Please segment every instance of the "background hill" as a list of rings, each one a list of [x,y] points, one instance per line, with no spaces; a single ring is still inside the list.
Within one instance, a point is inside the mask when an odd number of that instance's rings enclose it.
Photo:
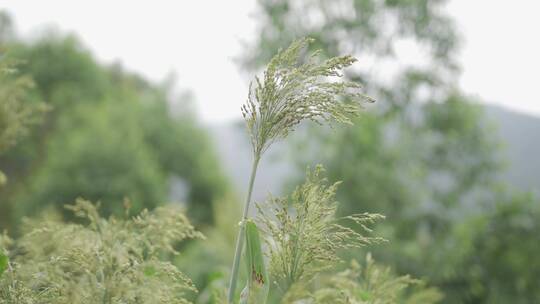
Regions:
[[[484,112],[488,120],[495,125],[495,130],[499,137],[502,147],[500,157],[506,162],[501,179],[520,190],[529,191],[540,193],[540,117],[516,112],[499,106],[485,105]],[[238,191],[244,191],[248,177],[251,160],[250,148],[242,120],[241,122],[216,124],[210,126],[210,132],[214,141],[225,170]],[[257,201],[265,198],[269,191],[275,194],[279,194],[284,183],[294,173],[295,167],[287,156],[286,143],[278,142],[261,162],[261,168],[257,177],[254,196]]]
[[[503,145],[502,152],[502,156],[507,162],[507,166],[503,178],[509,183],[522,190],[532,190],[540,193],[540,117],[516,112],[497,106],[485,106],[485,112],[489,119],[496,123],[498,127],[498,132]]]

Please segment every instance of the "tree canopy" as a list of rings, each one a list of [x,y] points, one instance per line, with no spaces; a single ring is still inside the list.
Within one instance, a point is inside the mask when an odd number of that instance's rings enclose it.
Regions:
[[[186,193],[183,198],[195,223],[211,224],[213,220],[212,203],[219,196],[226,192],[228,187],[206,130],[200,125],[185,98],[174,101],[178,109],[172,110],[173,90],[166,85],[151,83],[138,75],[127,71],[118,64],[102,65],[74,36],[50,32],[30,42],[15,37],[2,41],[5,60],[23,59],[17,66],[19,77],[2,83],[3,92],[21,100],[16,103],[32,108],[40,102],[49,108],[38,128],[24,128],[28,110],[23,111],[14,106],[9,111],[16,111],[18,116],[1,115],[8,118],[21,120],[2,133],[6,138],[22,132],[28,133],[17,145],[0,157],[0,167],[9,178],[8,184],[0,190],[0,213],[4,218],[0,227],[13,230],[20,216],[33,214],[49,206],[62,206],[80,197],[100,202],[105,215],[123,212],[121,200],[129,201],[135,214],[144,208],[152,208],[170,200],[171,187],[180,187],[171,183],[173,177],[181,182]]]

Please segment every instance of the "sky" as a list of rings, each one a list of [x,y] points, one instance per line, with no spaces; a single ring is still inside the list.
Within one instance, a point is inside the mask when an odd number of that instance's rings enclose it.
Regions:
[[[52,26],[63,32],[74,32],[102,63],[120,62],[128,69],[141,74],[154,81],[162,81],[174,73],[177,79],[177,90],[189,89],[194,94],[196,110],[204,122],[212,123],[226,122],[240,118],[240,105],[245,101],[249,80],[232,59],[241,52],[242,41],[252,41],[255,34],[256,24],[254,18],[255,0],[222,1],[218,0],[178,1],[155,0],[151,1],[104,0],[84,1],[62,0],[34,1],[28,0],[0,0],[0,9],[6,9],[14,18],[19,35],[30,38],[37,36],[44,25]],[[503,106],[517,111],[540,116],[540,92],[538,83],[540,70],[540,0],[451,0],[448,7],[450,13],[455,19],[464,39],[464,44],[459,56],[463,71],[460,80],[460,85],[464,91],[486,102]]]

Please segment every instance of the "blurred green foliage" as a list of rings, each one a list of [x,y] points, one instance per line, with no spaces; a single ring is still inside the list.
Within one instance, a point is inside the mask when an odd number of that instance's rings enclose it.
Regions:
[[[17,63],[2,56],[0,59],[0,153],[5,153],[8,149],[12,147],[23,137],[28,133],[30,126],[38,122],[44,108],[38,104],[27,104],[28,97],[28,90],[33,87],[33,82],[29,77],[20,75],[17,71]]]
[[[138,124],[137,114],[131,114],[129,102],[119,106],[108,103],[90,105],[82,105],[70,111],[70,116],[59,117],[56,122],[55,133],[47,143],[47,159],[33,175],[29,184],[23,193],[17,194],[15,199],[18,203],[18,214],[28,214],[28,210],[40,210],[43,204],[63,204],[80,196],[102,201],[104,214],[120,213],[122,206],[111,202],[121,202],[126,195],[132,203],[134,210],[140,210],[144,207],[152,208],[167,200],[167,182],[165,174],[153,158],[153,152],[145,141],[143,131]]]
[[[462,242],[462,246],[467,252],[460,266],[467,275],[459,277],[463,285],[469,287],[466,291],[470,296],[471,302],[492,303],[535,303],[539,301],[540,295],[538,288],[540,284],[540,260],[537,255],[540,250],[540,244],[537,240],[540,230],[540,207],[539,200],[530,194],[518,193],[509,193],[509,191],[498,191],[491,204],[484,214],[478,215],[462,224],[459,230],[466,242]]]
[[[227,191],[228,186],[206,131],[197,122],[187,100],[175,100],[176,107],[174,112],[170,102],[173,91],[167,84],[156,85],[139,76],[125,71],[118,65],[105,66],[97,62],[86,48],[74,37],[51,32],[31,41],[18,40],[5,26],[2,34],[1,49],[6,51],[4,57],[25,59],[17,67],[21,75],[35,83],[35,89],[25,91],[26,97],[20,103],[30,105],[42,100],[50,109],[39,128],[34,129],[12,149],[0,157],[0,167],[9,178],[9,183],[0,190],[0,228],[14,231],[21,216],[35,214],[49,205],[62,206],[80,196],[95,201],[100,201],[105,215],[123,213],[121,202],[125,197],[132,203],[132,212],[137,213],[146,207],[152,208],[168,200],[171,189],[171,177],[179,178],[186,186],[189,215],[196,223],[209,224],[213,223],[212,202]],[[2,22],[9,24],[9,20],[4,13]],[[17,87],[3,82],[2,87]]]
[[[28,91],[33,86],[33,82],[29,77],[20,75],[17,71],[17,63],[0,54],[0,155],[2,155],[20,141],[24,136],[28,135],[30,128],[35,124],[39,122],[46,108],[40,103],[29,103],[30,97]],[[4,172],[6,168],[2,167],[0,170],[0,192],[5,190],[5,186],[8,182],[8,178]],[[1,210],[0,215],[0,223],[8,222],[9,218],[9,214],[5,210]],[[0,13],[0,22],[2,17]]]
[[[240,61],[247,70],[256,70],[277,50],[296,38],[307,36],[315,38],[314,49],[322,49],[325,56],[330,57],[349,52],[374,68],[348,71],[345,76],[365,84],[368,94],[378,100],[378,106],[360,117],[353,128],[322,130],[309,129],[295,140],[302,153],[292,153],[302,169],[306,163],[321,162],[327,167],[329,179],[344,181],[336,197],[341,203],[340,212],[345,215],[360,212],[375,212],[385,214],[388,220],[378,226],[377,231],[390,241],[389,245],[372,248],[374,256],[383,263],[395,265],[400,274],[409,273],[426,279],[443,290],[445,303],[535,303],[540,301],[538,294],[531,286],[538,286],[539,259],[531,255],[537,250],[534,232],[540,218],[535,210],[539,200],[529,195],[514,196],[497,178],[501,170],[498,139],[492,123],[486,120],[477,101],[461,94],[456,86],[459,69],[456,59],[460,39],[451,19],[445,11],[446,0],[385,0],[318,0],[308,1],[258,0],[259,31]],[[404,43],[423,56],[421,62],[407,62],[399,52]]]

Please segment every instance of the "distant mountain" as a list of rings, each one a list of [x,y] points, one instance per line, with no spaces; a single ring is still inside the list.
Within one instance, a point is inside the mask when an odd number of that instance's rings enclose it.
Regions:
[[[540,194],[540,117],[520,113],[509,110],[505,108],[494,106],[485,106],[485,112],[489,119],[497,124],[499,136],[502,142],[503,146],[501,153],[506,162],[507,166],[503,178],[512,185],[521,190],[532,190]]]
[[[249,177],[252,162],[251,147],[248,139],[243,121],[235,123],[214,125],[210,127],[210,132],[215,141],[216,148],[226,173],[233,182],[237,190],[241,191],[245,191]],[[269,192],[275,195],[281,194],[281,188],[285,181],[284,179],[294,170],[294,166],[278,155],[285,153],[285,147],[280,143],[276,143],[261,160],[254,188],[253,199],[256,201],[261,201],[265,199]]]
[[[503,145],[501,157],[506,160],[506,169],[502,176],[503,180],[521,190],[530,190],[540,193],[540,117],[520,113],[496,106],[485,105],[484,110],[488,120],[496,124],[499,137]],[[252,160],[249,142],[242,121],[237,123],[212,125],[210,129],[211,134],[214,139],[225,170],[239,191],[245,191]],[[283,184],[295,169],[293,165],[285,158],[280,157],[286,150],[282,143],[277,143],[262,160],[260,166],[254,190],[254,199],[258,201],[263,200],[269,192],[279,195]]]

